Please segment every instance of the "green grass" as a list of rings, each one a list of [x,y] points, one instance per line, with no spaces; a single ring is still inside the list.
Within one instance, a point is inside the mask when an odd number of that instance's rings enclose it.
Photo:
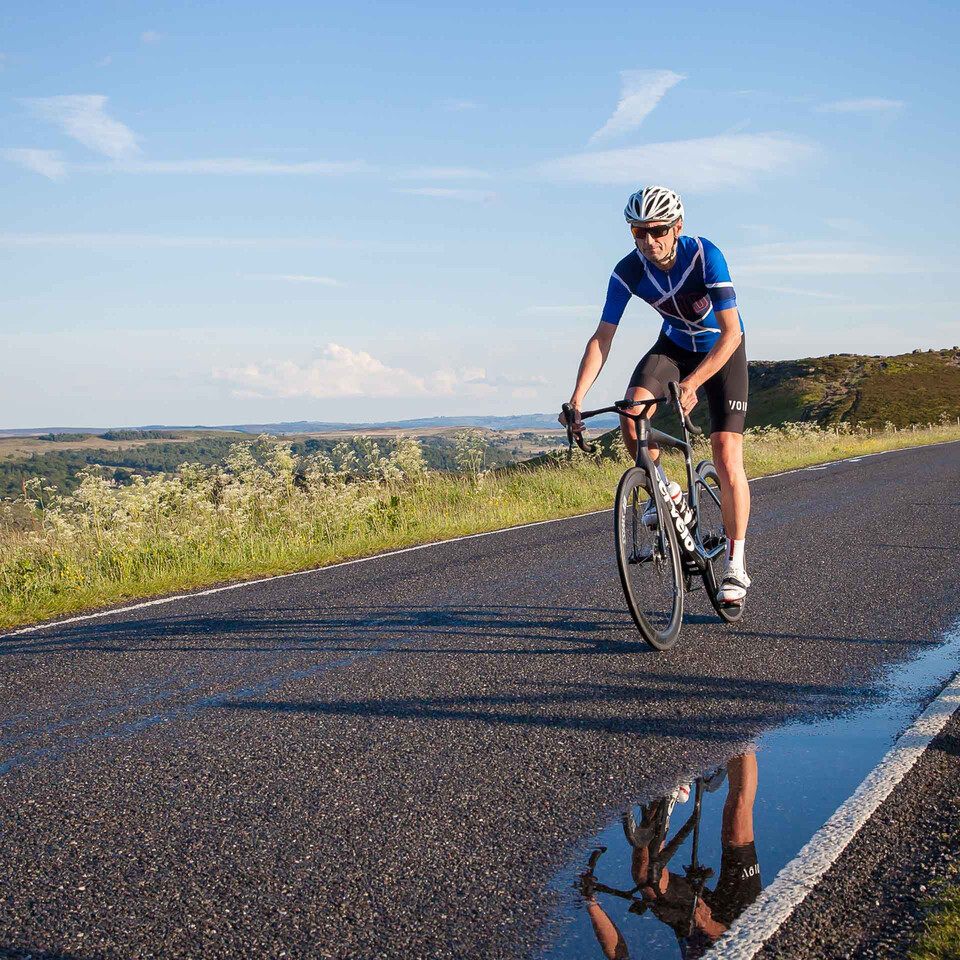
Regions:
[[[175,473],[116,487],[91,468],[73,496],[63,497],[31,480],[26,498],[4,502],[0,514],[0,629],[130,600],[231,581],[319,567],[392,549],[608,508],[625,464],[614,455],[599,459],[553,460],[542,466],[482,471],[479,436],[464,434],[458,454],[465,472],[459,475],[425,470],[417,442],[399,439],[383,449],[371,440],[343,446],[331,456],[321,453],[295,461],[286,442],[269,438],[236,445],[224,464],[213,467],[186,464]],[[824,431],[807,424],[790,424],[749,434],[745,439],[745,465],[751,477],[894,448],[960,439],[960,428],[948,425],[921,430],[867,434]],[[680,460],[665,459],[668,474],[680,476]],[[709,457],[709,444],[703,440],[697,459]]]
[[[949,885],[941,889],[927,904],[931,912],[927,919],[924,932],[913,946],[908,954],[909,960],[960,960],[960,887]]]

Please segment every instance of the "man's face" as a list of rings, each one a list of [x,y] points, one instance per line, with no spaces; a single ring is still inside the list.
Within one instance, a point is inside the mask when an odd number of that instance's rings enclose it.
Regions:
[[[646,259],[654,262],[658,262],[664,259],[672,253],[676,240],[682,227],[682,220],[672,221],[651,221],[640,224],[630,224],[637,248]]]

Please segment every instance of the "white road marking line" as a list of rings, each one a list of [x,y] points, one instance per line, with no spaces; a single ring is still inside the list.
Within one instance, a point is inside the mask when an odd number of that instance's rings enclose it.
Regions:
[[[25,627],[0,635],[0,640],[10,637],[160,605],[191,598],[209,595],[291,577],[303,576],[354,564],[367,562],[414,551],[535,526],[566,521],[610,512],[612,507],[588,513],[519,525],[450,539],[432,542],[321,567],[246,581],[209,589],[190,592],[60,620],[49,621]],[[873,453],[854,458],[828,462],[820,468],[824,468],[847,462],[857,462],[868,457],[960,442],[956,441],[945,441],[937,444],[930,444]],[[803,471],[810,468],[797,468],[751,479],[749,483],[785,476]]]
[[[827,467],[852,462],[858,462],[873,457],[936,447],[949,444],[960,443],[960,439],[952,441],[944,441],[933,444],[923,444],[909,447],[878,451],[871,453],[824,463],[820,466]],[[750,483],[777,478],[804,471],[810,468],[804,467],[799,467],[777,473],[749,479]]]
[[[814,888],[862,827],[905,776],[960,705],[960,674],[957,674],[897,742],[851,796],[832,816],[740,917],[709,954],[710,960],[751,960]]]

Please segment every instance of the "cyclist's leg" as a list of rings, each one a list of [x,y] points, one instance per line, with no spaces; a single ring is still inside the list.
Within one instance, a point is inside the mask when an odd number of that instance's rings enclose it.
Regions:
[[[750,492],[743,464],[743,434],[747,404],[748,380],[744,339],[724,366],[704,384],[711,416],[711,442],[713,458],[721,484],[721,505],[725,530],[729,540],[743,540],[746,534],[750,507]]]
[[[750,491],[743,463],[743,434],[730,431],[716,431],[711,433],[711,443],[713,459],[721,482],[721,506],[725,532],[729,540],[742,540],[746,537],[750,508]]]
[[[742,338],[738,349],[717,374],[704,384],[711,413],[711,442],[714,460],[721,486],[721,505],[725,531],[728,541],[727,566],[718,596],[725,602],[740,602],[750,584],[745,568],[744,545],[750,510],[750,492],[743,464],[743,434],[747,402],[748,381],[745,347]]]
[[[636,461],[638,446],[636,422],[621,415],[620,421],[623,440],[632,459]],[[643,386],[631,386],[625,392],[624,399],[641,401],[651,399],[663,393]],[[659,448],[651,444],[649,448],[649,452],[653,460],[657,461],[659,454]],[[656,410],[656,406],[648,407],[648,417],[652,417]]]
[[[624,398],[628,400],[644,400],[666,395],[668,381],[680,379],[680,372],[672,353],[672,343],[662,332],[653,347],[639,362],[631,378]],[[621,416],[621,428],[624,441],[628,451],[635,460],[637,455],[637,434],[635,421]],[[649,452],[655,463],[659,457],[659,447],[651,444]],[[647,417],[652,419],[657,407],[652,407],[647,409]]]

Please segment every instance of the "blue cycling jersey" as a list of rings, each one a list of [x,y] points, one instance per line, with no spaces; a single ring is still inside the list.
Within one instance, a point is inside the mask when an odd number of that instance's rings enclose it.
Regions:
[[[714,311],[737,307],[736,297],[725,259],[719,249],[706,238],[682,236],[678,240],[676,262],[667,273],[648,262],[636,248],[618,263],[611,277],[601,320],[615,325],[619,323],[631,295],[636,295],[654,307],[663,318],[662,332],[680,347],[697,352],[709,351],[721,334]],[[743,334],[742,318],[739,326]]]

